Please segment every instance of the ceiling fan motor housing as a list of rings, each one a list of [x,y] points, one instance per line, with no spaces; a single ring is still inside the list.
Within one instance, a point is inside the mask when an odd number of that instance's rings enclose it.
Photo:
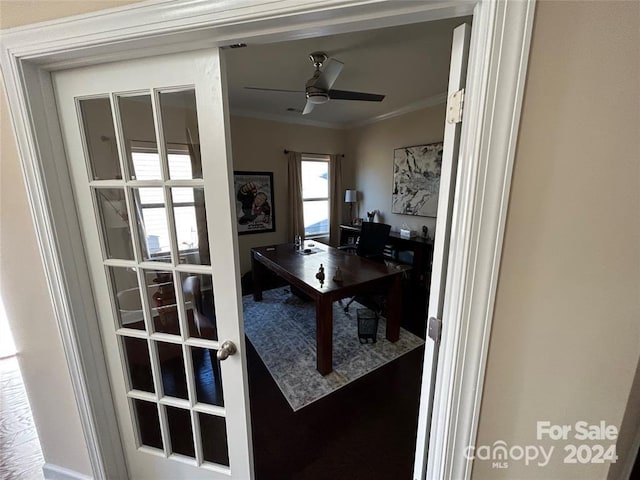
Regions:
[[[314,87],[310,86],[306,88],[306,97],[308,101],[314,104],[322,104],[328,102],[330,98],[327,91]]]

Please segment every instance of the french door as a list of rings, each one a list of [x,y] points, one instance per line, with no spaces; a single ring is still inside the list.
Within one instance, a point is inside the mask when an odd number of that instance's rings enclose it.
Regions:
[[[435,458],[430,464],[436,466],[427,472],[427,460],[429,449],[434,440],[429,437],[432,425],[442,419],[432,417],[435,402],[445,400],[436,396],[436,380],[440,339],[443,323],[447,321],[443,308],[449,257],[449,247],[453,212],[458,160],[460,145],[463,97],[465,90],[471,31],[471,25],[462,24],[454,29],[453,36],[447,97],[447,113],[445,123],[436,226],[428,308],[428,335],[425,341],[425,348],[419,417],[418,422],[418,434],[414,468],[414,479],[439,478],[438,470],[442,462],[442,458]]]
[[[219,50],[211,49],[59,71],[52,76],[90,275],[120,432],[130,479],[220,478],[245,480],[252,477],[247,383],[236,236],[230,187],[231,160],[228,139],[227,109]]]

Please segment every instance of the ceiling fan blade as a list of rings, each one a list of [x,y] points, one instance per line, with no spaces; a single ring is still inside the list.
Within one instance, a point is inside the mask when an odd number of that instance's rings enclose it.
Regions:
[[[323,66],[321,73],[318,78],[315,82],[313,86],[325,90],[329,90],[335,82],[342,69],[344,65],[343,63],[330,57]]]
[[[385,97],[385,95],[375,94],[360,92],[347,91],[341,90],[329,90],[328,94],[331,100],[349,100],[366,101],[381,102]]]
[[[296,90],[276,89],[269,88],[253,87],[246,87],[245,85],[244,89],[263,91],[281,92],[286,93],[300,93],[304,94],[305,92],[304,91]]]
[[[303,111],[302,112],[303,115],[305,115],[309,113],[314,109],[315,105],[315,104],[308,101],[307,101]]]

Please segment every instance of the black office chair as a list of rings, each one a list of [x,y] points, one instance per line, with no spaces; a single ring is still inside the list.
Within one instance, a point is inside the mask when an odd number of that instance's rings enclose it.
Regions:
[[[383,223],[363,222],[361,228],[360,234],[354,246],[339,247],[342,249],[355,251],[357,255],[377,262],[384,263],[384,249],[390,232],[391,226]],[[356,300],[362,297],[354,297],[343,307],[345,312],[348,312],[349,306]]]

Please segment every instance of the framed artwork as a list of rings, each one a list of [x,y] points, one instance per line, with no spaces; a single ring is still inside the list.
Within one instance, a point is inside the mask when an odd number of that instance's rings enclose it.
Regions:
[[[273,172],[256,172],[234,171],[234,189],[236,202],[237,222],[238,235],[257,233],[274,232],[275,226]]]
[[[432,217],[436,217],[442,162],[443,142],[394,149],[393,185],[392,190],[392,213]]]

